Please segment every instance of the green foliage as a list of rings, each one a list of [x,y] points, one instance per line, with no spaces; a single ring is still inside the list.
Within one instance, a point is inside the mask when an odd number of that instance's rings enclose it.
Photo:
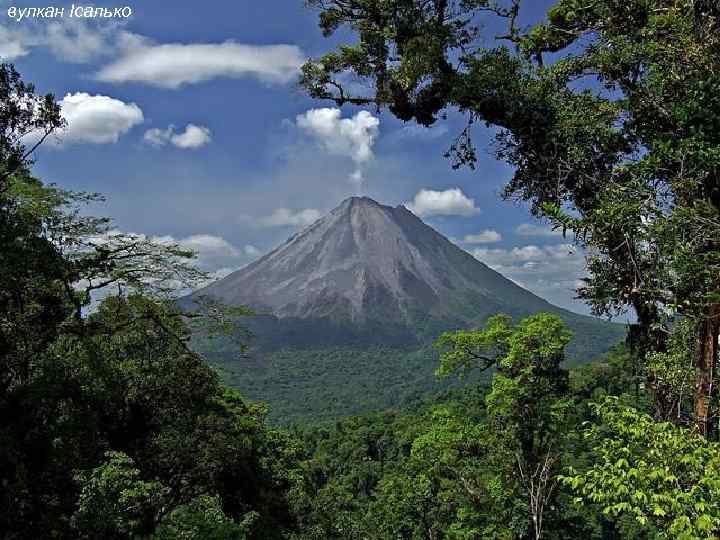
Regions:
[[[221,386],[215,372],[189,346],[189,322],[212,317],[223,330],[222,312],[215,306],[204,313],[183,313],[168,299],[170,288],[187,285],[202,275],[191,262],[192,254],[174,245],[150,242],[146,237],[110,233],[108,220],[87,217],[78,206],[97,199],[93,194],[74,194],[43,184],[29,175],[29,152],[21,146],[22,135],[35,129],[48,134],[62,123],[53,96],[38,99],[12,68],[4,64],[0,68],[0,249],[0,483],[0,537],[10,540],[33,538],[120,538],[149,537],[159,530],[165,537],[278,538],[294,525],[287,496],[300,477],[296,472],[298,450],[289,439],[265,428],[263,408],[246,404],[238,394]],[[118,289],[87,314],[92,291],[110,286]]]
[[[25,82],[12,65],[4,63],[0,65],[0,101],[4,106],[0,115],[0,195],[4,194],[8,182],[13,175],[25,173],[31,164],[31,157],[35,149],[50,135],[66,124],[60,113],[60,107],[52,94],[38,95],[35,91],[34,85]],[[30,148],[25,147],[23,137],[32,131],[40,135],[39,141]]]
[[[691,321],[682,318],[673,328],[668,340],[667,349],[662,352],[653,352],[648,354],[646,360],[646,368],[648,377],[652,382],[652,387],[657,394],[656,401],[656,415],[665,420],[672,420],[679,424],[684,423],[692,415],[692,402],[695,373],[693,365],[693,349],[696,341],[695,330]]]
[[[628,515],[658,538],[697,539],[715,538],[720,528],[720,448],[717,443],[710,442],[696,432],[678,427],[668,422],[659,422],[614,398],[608,398],[593,407],[597,420],[587,428],[585,435],[591,443],[593,459],[590,468],[581,472],[571,470],[569,475],[563,478],[563,482],[574,489],[578,496],[577,502],[598,506],[604,514],[614,517]]]
[[[31,454],[24,458],[27,473],[11,485],[16,498],[22,485],[31,485],[35,473],[54,474],[44,493],[24,492],[25,509],[59,527],[58,536],[73,537],[75,533],[88,538],[126,538],[137,534],[150,535],[163,523],[165,538],[173,529],[208,531],[216,525],[218,538],[272,538],[281,535],[279,525],[292,526],[287,493],[298,480],[293,471],[297,457],[288,440],[264,429],[262,408],[247,405],[237,393],[219,385],[217,376],[184,342],[190,336],[180,313],[149,298],[133,295],[125,297],[107,297],[84,323],[85,335],[61,335],[48,351],[65,379],[46,372],[33,396],[41,396],[41,406],[53,399],[63,400],[62,416],[56,419],[54,411],[27,407],[27,413],[17,415],[9,427],[19,429],[32,417],[58,422],[54,429],[38,433],[35,444],[47,444],[57,462],[31,461]],[[203,523],[192,521],[200,515],[198,497],[207,495],[220,501],[225,518]],[[41,501],[53,496],[59,516],[71,514],[75,499],[79,501],[71,522],[74,532],[64,529],[62,517],[55,518],[43,507],[32,508],[33,495]],[[7,527],[17,530],[34,525],[22,513]],[[22,450],[22,440],[10,439],[8,448]],[[112,448],[100,463],[102,448]],[[205,538],[204,531],[193,537]]]
[[[442,336],[437,345],[445,349],[441,356],[440,374],[447,374],[460,369],[466,370],[471,363],[481,360],[483,370],[494,364],[497,370],[486,398],[489,431],[483,436],[494,443],[488,453],[492,456],[500,448],[504,455],[515,459],[503,465],[505,472],[497,479],[517,497],[524,497],[529,503],[527,511],[531,518],[526,527],[540,537],[545,514],[553,505],[556,473],[561,453],[560,447],[572,402],[565,397],[568,391],[568,373],[561,366],[571,335],[558,316],[546,313],[541,313],[524,319],[513,327],[509,317],[501,315],[491,318],[482,330]],[[495,461],[502,462],[502,458],[496,457]]]
[[[444,335],[437,341],[437,346],[442,349],[439,374],[444,377],[455,371],[472,369],[480,361],[482,370],[494,365],[498,371],[493,378],[491,390],[486,399],[489,413],[501,424],[520,421],[542,431],[543,415],[549,412],[539,413],[542,409],[553,406],[543,400],[554,400],[563,396],[569,386],[567,372],[560,367],[564,359],[564,351],[572,336],[558,316],[545,313],[541,313],[522,320],[514,328],[509,317],[500,315],[491,318],[483,329],[478,331],[463,331]]]
[[[201,495],[187,504],[174,508],[162,521],[156,531],[152,536],[152,540],[174,540],[178,539],[197,540],[244,540],[250,537],[253,525],[259,515],[255,512],[248,512],[239,523],[227,517],[222,508],[222,502],[219,496]]]
[[[407,409],[354,417],[329,425],[325,424],[306,428],[300,433],[307,455],[302,465],[305,481],[302,489],[294,491],[295,511],[301,518],[301,529],[293,538],[303,539],[346,538],[414,538],[473,539],[477,538],[516,539],[530,535],[528,490],[519,477],[517,456],[512,450],[512,431],[488,414],[488,387],[470,384],[433,400],[427,400]],[[592,447],[579,434],[580,423],[591,418],[587,397],[621,389],[630,390],[634,387],[630,372],[625,369],[628,352],[619,348],[600,362],[572,371],[571,376],[577,389],[568,396],[574,406],[569,410],[561,405],[552,441],[557,461],[557,471],[562,466],[587,467],[592,458]],[[546,513],[542,538],[563,539],[648,538],[638,524],[620,517],[608,519],[590,505],[574,505],[572,488],[563,484],[555,486],[552,511]],[[586,370],[602,376],[585,376]]]
[[[599,400],[608,395],[613,395],[617,396],[625,394],[632,395],[634,401],[638,406],[649,407],[649,404],[645,403],[650,397],[647,393],[642,383],[645,379],[644,373],[638,373],[636,363],[636,357],[632,355],[625,344],[617,344],[606,354],[586,365],[571,370],[569,381],[572,394],[582,399]]]
[[[457,473],[471,474],[481,454],[482,438],[478,438],[478,424],[483,416],[483,388],[469,387],[442,397],[440,403],[429,401],[405,412],[376,413],[339,422],[333,427],[321,426],[303,431],[303,437],[310,457],[304,464],[307,479],[302,506],[304,521],[298,538],[353,538],[380,537],[425,538],[429,535],[442,536],[451,529],[457,532],[453,538],[461,538],[459,530],[471,531],[482,521],[474,507],[472,499],[458,479]]]
[[[444,359],[451,359],[459,369],[469,368],[468,349],[477,357],[490,351],[503,351],[494,361],[498,365],[491,389],[470,385],[437,401],[420,404],[404,412],[378,414],[341,421],[333,427],[316,427],[303,434],[311,457],[303,464],[307,481],[296,502],[304,519],[298,538],[442,538],[463,539],[486,538],[521,538],[535,530],[531,518],[530,490],[521,473],[528,474],[551,453],[555,472],[562,462],[572,436],[567,439],[564,430],[570,422],[566,398],[567,375],[560,367],[569,335],[557,317],[540,313],[513,326],[507,316],[493,317],[482,330],[444,335],[440,341]],[[554,491],[548,499],[553,510],[542,513],[553,532],[565,527],[569,531],[590,531],[594,525],[576,518],[567,498]]]
[[[509,346],[508,341],[511,335],[510,317],[506,315],[496,315],[487,320],[483,331],[464,330],[444,333],[436,342],[436,347],[442,350],[440,365],[436,373],[441,377],[445,377],[456,371],[467,372],[478,368],[485,369],[495,364],[498,356],[505,355]]]
[[[132,459],[120,452],[108,451],[105,456],[106,461],[91,471],[80,473],[78,481],[82,487],[78,501],[78,507],[72,517],[72,524],[81,538],[124,538],[147,534],[151,531],[155,516],[159,511],[164,489],[157,481],[142,481],[141,476]]]
[[[416,403],[446,390],[478,380],[479,376],[471,376],[465,381],[437,380],[433,374],[437,361],[437,353],[429,348],[418,349],[388,346],[287,348],[260,354],[258,358],[231,359],[225,351],[213,352],[205,342],[202,347],[208,360],[218,371],[224,383],[238,390],[250,399],[268,403],[268,421],[275,424],[330,422],[348,416],[375,411],[411,407]]]
[[[238,347],[224,336],[209,339],[194,333],[192,344],[218,372],[224,383],[238,390],[249,399],[268,404],[268,422],[280,425],[333,421],[343,417],[391,408],[405,408],[448,389],[460,387],[489,377],[487,373],[472,372],[473,364],[462,379],[447,377],[438,379],[435,375],[438,364],[438,350],[430,346],[344,345],[340,346],[284,347],[269,350],[252,347],[238,355]],[[625,329],[619,325],[600,325],[591,320],[586,324],[581,316],[567,322],[575,334],[567,347],[565,366],[582,365],[605,351],[599,345],[618,340]],[[476,332],[469,331],[445,334],[452,340],[476,339]]]
[[[413,407],[287,431],[266,428],[264,406],[253,405],[220,384],[219,377],[190,346],[191,324],[208,315],[226,332],[232,323],[219,306],[208,305],[194,313],[182,312],[170,298],[178,283],[188,285],[202,277],[180,246],[150,242],[145,237],[110,234],[109,221],[85,216],[78,208],[97,196],[64,192],[30,177],[30,155],[21,140],[33,130],[46,137],[63,124],[53,96],[37,96],[10,65],[0,65],[0,536],[12,540],[31,538],[402,539],[716,538],[720,532],[720,447],[711,437],[720,311],[718,286],[720,219],[719,91],[720,10],[711,2],[635,0],[629,2],[561,0],[548,12],[548,21],[523,32],[518,26],[519,2],[503,5],[487,1],[325,0],[310,3],[321,8],[321,26],[327,36],[347,24],[359,40],[303,67],[302,81],[312,95],[345,103],[387,105],[397,117],[430,126],[450,107],[499,128],[498,155],[516,168],[504,195],[524,200],[589,249],[589,279],[580,292],[599,313],[611,314],[633,306],[639,318],[629,350],[619,346],[598,363],[569,373],[563,366],[570,335],[558,316],[541,312],[514,325],[508,316],[492,316],[482,329],[443,334],[438,374],[494,372],[489,388],[469,385],[433,401],[419,399],[431,385],[428,353],[387,348],[354,352],[357,363],[347,363],[348,349],[279,352],[269,368],[242,369],[224,364],[224,372],[259,392],[284,387],[278,410],[288,420],[302,417],[298,402],[305,400],[310,415],[327,421],[338,414],[413,403]],[[473,19],[488,12],[506,20],[513,49],[476,47],[481,36]],[[468,126],[451,149],[457,165],[472,164],[475,154]],[[350,97],[340,83],[349,71],[373,83],[373,95]],[[110,286],[119,288],[87,316],[92,291]],[[689,388],[698,430],[680,426],[690,412]],[[682,314],[667,338],[669,316]],[[600,85],[580,84],[591,73]],[[547,65],[548,53],[566,52]],[[318,393],[317,376],[327,388]]]

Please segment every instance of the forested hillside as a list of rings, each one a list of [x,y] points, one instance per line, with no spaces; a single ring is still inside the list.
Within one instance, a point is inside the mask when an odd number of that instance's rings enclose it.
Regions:
[[[253,401],[260,401],[268,404],[268,421],[273,424],[309,423],[333,421],[347,416],[391,408],[412,408],[417,403],[452,388],[458,388],[482,380],[489,381],[490,373],[471,373],[462,378],[438,378],[435,373],[439,360],[438,350],[430,345],[419,349],[376,345],[303,348],[284,348],[259,354],[255,357],[246,358],[224,345],[220,353],[215,353],[212,348],[215,342],[205,342],[200,347],[209,364],[216,369],[222,381]],[[597,356],[588,353],[582,360],[568,356],[565,366],[577,366],[596,360]],[[577,338],[573,334],[574,349],[578,352]]]
[[[434,375],[438,359],[437,353],[432,347],[416,350],[384,346],[368,346],[364,348],[354,347],[320,347],[313,349],[284,349],[265,354],[256,362],[246,363],[225,355],[217,357],[212,354],[207,355],[208,362],[217,369],[221,379],[228,385],[239,390],[250,399],[269,402],[268,419],[273,424],[302,424],[335,421],[351,415],[393,408],[411,408],[417,403],[452,387],[463,386],[477,380],[479,376],[472,376],[465,379],[440,380]]]
[[[355,41],[303,66],[302,83],[312,96],[345,105],[379,106],[402,119],[428,127],[450,110],[467,114],[469,126],[449,152],[458,165],[474,164],[471,124],[482,121],[498,129],[497,153],[514,168],[504,193],[573,235],[587,251],[588,277],[578,291],[599,315],[632,309],[637,316],[626,341],[590,364],[569,369],[566,360],[572,333],[557,313],[493,314],[475,329],[444,332],[435,342],[437,378],[450,386],[460,374],[481,381],[412,401],[412,405],[338,420],[274,428],[266,424],[266,409],[223,385],[217,372],[189,346],[194,333],[243,338],[235,322],[249,311],[208,301],[190,312],[178,309],[177,297],[209,279],[193,262],[193,253],[175,244],[117,232],[108,220],[91,217],[86,207],[97,195],[65,191],[34,176],[35,151],[65,124],[55,96],[39,94],[9,63],[0,68],[0,539],[428,539],[657,539],[708,540],[720,536],[720,456],[717,370],[720,299],[720,4],[710,0],[559,0],[542,23],[526,29],[519,24],[520,2],[392,0],[309,0],[319,10],[321,31]],[[479,21],[488,16],[507,22],[507,32],[486,44]],[[298,375],[290,361],[288,384]]]
[[[496,402],[488,398],[488,391],[497,395],[500,387],[483,384],[448,393],[404,411],[391,411],[352,418],[329,426],[303,430],[299,435],[311,457],[303,464],[310,473],[305,502],[307,510],[302,538],[524,538],[528,533],[531,519],[525,493],[535,480],[542,482],[542,472],[531,469],[524,478],[520,475],[508,431],[496,427]],[[620,347],[598,362],[571,371],[565,402],[556,402],[556,420],[564,436],[555,431],[552,442],[552,459],[566,466],[583,467],[591,458],[592,443],[575,430],[593,417],[590,401],[601,400],[609,393],[630,393],[625,402],[643,406],[644,396],[633,395],[633,382],[627,370],[628,354]],[[547,486],[536,485],[537,493],[552,510],[546,511],[543,538],[646,538],[649,530],[628,519],[608,519],[591,507],[573,504],[573,494],[569,486],[548,478]],[[516,419],[520,426],[530,430],[535,419]]]

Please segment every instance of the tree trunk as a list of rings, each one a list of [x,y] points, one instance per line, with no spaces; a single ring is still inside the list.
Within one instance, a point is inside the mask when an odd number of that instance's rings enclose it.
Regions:
[[[695,421],[699,430],[704,436],[708,436],[712,430],[710,412],[711,401],[714,390],[714,380],[718,354],[718,335],[720,331],[720,304],[712,304],[707,317],[701,321],[697,339],[697,347],[695,353],[696,380],[694,405]]]

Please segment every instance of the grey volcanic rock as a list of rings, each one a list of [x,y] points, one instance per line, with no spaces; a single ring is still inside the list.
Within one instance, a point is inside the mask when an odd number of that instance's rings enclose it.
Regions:
[[[268,316],[252,319],[251,328],[265,346],[367,343],[396,344],[426,342],[445,330],[479,324],[492,314],[503,312],[518,317],[541,311],[558,312],[572,328],[594,343],[592,348],[604,348],[619,337],[621,327],[560,309],[518,286],[453,244],[402,206],[389,207],[363,197],[353,197],[344,201],[331,212],[258,260],[195,293],[212,296],[230,305],[247,305]]]
[[[448,291],[454,288],[471,288],[485,281],[481,276],[474,280],[452,265],[460,250],[401,206],[394,208],[381,205],[371,199],[354,197],[346,200],[332,212],[256,262],[228,276],[207,288],[205,292],[232,304],[246,304],[262,310],[269,310],[278,317],[320,318],[325,317],[347,319],[355,323],[363,323],[373,308],[379,304],[388,316],[406,320],[411,307],[438,308]],[[494,274],[481,263],[476,263],[483,273]]]

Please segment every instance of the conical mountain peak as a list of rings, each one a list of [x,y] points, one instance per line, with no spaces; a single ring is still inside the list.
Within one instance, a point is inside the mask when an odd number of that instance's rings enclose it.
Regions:
[[[391,212],[401,210],[410,213],[402,204],[395,207],[383,204],[367,196],[352,196],[345,199],[333,210],[329,213],[344,212],[361,209],[371,211],[373,210],[378,211]]]
[[[404,207],[387,206],[367,197],[350,197],[330,212],[257,261],[200,291],[231,305],[245,305],[265,313],[270,313],[279,321],[302,321],[301,331],[295,327],[287,332],[297,337],[305,337],[309,326],[325,329],[313,335],[332,333],[328,328],[344,327],[351,335],[379,343],[387,343],[389,338],[396,337],[400,340],[423,339],[446,329],[474,324],[498,312],[521,316],[540,311],[555,311],[571,318],[579,316],[555,307],[505,278],[450,242]]]
[[[380,207],[384,206],[372,198],[365,196],[352,196],[347,198],[340,203],[339,207],[347,207],[355,205],[364,206],[369,206]]]
[[[381,213],[385,213],[391,217],[394,208],[390,206],[382,204],[372,198],[364,196],[353,196],[345,199],[334,209],[328,215],[332,215],[361,212],[363,217],[366,218],[376,212]]]
[[[403,207],[385,206],[367,197],[350,197],[329,213],[256,262],[228,276],[207,288],[204,293],[213,295],[230,304],[243,304],[274,313],[277,317],[327,317],[357,322],[378,316],[408,323],[416,311],[427,313],[428,309],[449,316],[451,309],[445,303],[460,290],[472,290],[486,299],[496,296],[494,290],[514,288],[537,303],[543,301],[516,286],[454,245]]]

